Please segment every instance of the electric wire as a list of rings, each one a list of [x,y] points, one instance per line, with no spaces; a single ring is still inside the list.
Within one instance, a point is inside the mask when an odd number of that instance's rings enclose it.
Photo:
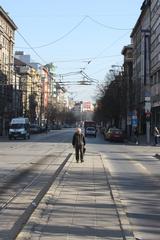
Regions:
[[[42,48],[47,47],[56,43],[65,38],[69,35],[83,23],[81,22],[84,22],[87,17],[86,15],[82,20],[81,18],[81,21],[76,24],[73,28],[63,35],[57,39],[49,43],[39,46],[35,46],[34,49]],[[28,49],[30,48],[20,47],[15,47],[18,48],[24,49]]]
[[[87,57],[85,58],[73,59],[59,60],[54,59],[55,64],[56,63],[71,62],[88,61],[86,62],[90,61],[90,59],[94,58],[92,57]],[[115,55],[111,55],[107,56],[97,57],[97,59],[100,59],[109,58],[121,56],[122,55],[117,54]]]
[[[128,29],[123,28],[119,28],[106,25],[96,20],[90,16],[87,16],[91,21],[105,28],[109,29],[122,31],[127,30],[132,30],[132,28],[126,28]]]
[[[87,67],[87,66],[95,60],[99,58],[100,58],[101,53],[102,54],[103,54],[105,50],[110,48],[122,38],[127,34],[128,34],[128,30],[127,33],[123,34],[120,38],[116,39],[112,44],[106,47],[101,51],[100,52],[96,57],[88,58],[85,59],[87,62],[86,66],[83,68],[86,69]],[[95,20],[88,16],[85,16],[80,22],[73,27],[70,31],[65,34],[60,38],[49,44],[43,45],[43,47],[46,46],[48,46],[60,40],[68,35],[72,32],[82,24],[82,22],[86,20],[86,18],[88,18],[93,21],[96,22]],[[40,48],[38,47],[32,47],[31,45],[19,31],[17,29],[17,33],[21,36],[24,41],[29,47],[41,60],[43,62],[46,64],[46,61],[36,52],[35,48]],[[103,57],[101,57],[101,58],[105,58]],[[83,59],[79,59],[82,60],[83,60]],[[63,62],[65,61],[60,61]],[[102,23],[101,25],[103,25]],[[69,61],[68,59],[67,61]],[[99,22],[98,23],[99,25]]]
[[[30,48],[39,58],[40,59],[42,59],[40,60],[46,64],[47,63],[36,51],[25,38],[17,29],[17,33],[21,36],[24,41]]]
[[[62,36],[55,40],[51,42],[38,46],[34,46],[34,49],[42,48],[50,46],[62,40],[72,33],[75,29],[76,29],[87,19],[88,19],[95,23],[95,24],[99,24],[98,25],[108,29],[123,31],[126,30],[132,30],[132,28],[126,28],[128,29],[122,28],[118,28],[106,25],[96,20],[88,15],[85,16],[70,30],[66,33],[62,35]],[[26,49],[30,49],[27,47],[18,47],[18,46],[15,48],[19,49],[17,48]]]
[[[115,45],[119,40],[123,39],[124,36],[125,38],[126,34],[127,36],[130,31],[127,31],[126,33],[122,35],[111,44],[103,49],[103,50],[98,53],[94,58],[90,59],[89,63],[87,63],[84,67],[85,71],[86,69],[89,65],[91,63],[103,54],[105,50],[106,51],[108,49],[109,49]]]

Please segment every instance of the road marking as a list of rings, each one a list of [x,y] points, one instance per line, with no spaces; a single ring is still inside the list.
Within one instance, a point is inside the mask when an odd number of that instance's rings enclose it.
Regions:
[[[140,163],[135,163],[133,160],[134,164],[135,165],[139,168],[141,168],[143,172],[148,174],[149,175],[152,173],[145,167]]]
[[[137,167],[138,167],[138,170],[140,168],[141,169],[143,173],[150,175],[151,175],[151,172],[142,164],[138,162],[137,164],[138,159],[133,159],[130,155],[124,154],[125,157],[129,160]]]

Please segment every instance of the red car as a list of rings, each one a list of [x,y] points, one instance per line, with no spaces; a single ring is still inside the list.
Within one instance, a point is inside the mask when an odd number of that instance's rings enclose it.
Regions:
[[[108,131],[105,132],[104,135],[105,140],[114,141],[124,141],[124,134],[122,130],[117,128],[109,128]]]

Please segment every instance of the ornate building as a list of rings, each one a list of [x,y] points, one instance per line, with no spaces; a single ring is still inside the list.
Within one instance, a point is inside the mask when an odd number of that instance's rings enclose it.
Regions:
[[[0,7],[0,135],[5,135],[7,131],[9,122],[13,114],[12,110],[13,108],[12,104],[13,104],[13,73],[13,68],[14,58],[13,54],[14,38],[15,31],[17,28],[15,24],[5,11],[4,11],[2,7]]]

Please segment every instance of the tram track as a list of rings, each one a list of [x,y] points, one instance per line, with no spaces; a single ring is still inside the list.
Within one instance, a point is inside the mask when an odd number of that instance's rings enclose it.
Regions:
[[[26,175],[30,172],[37,168],[38,165],[42,165],[44,161],[46,166],[46,162],[47,158],[56,157],[58,156],[56,155],[54,155],[48,154],[48,150],[44,155],[45,156],[41,157],[40,158],[38,161],[33,158],[28,162],[16,163],[17,167],[2,175],[0,175],[0,197],[2,193],[3,194],[4,190],[5,192],[7,188],[15,183],[19,180],[20,181]]]
[[[27,175],[30,173],[32,174],[33,171],[38,170],[37,167],[41,166],[43,163],[43,162],[47,160],[47,158],[52,157],[54,156],[48,155],[41,159],[36,163],[29,165],[31,166],[21,171],[20,170],[18,174],[17,171],[14,171],[14,175],[8,179],[6,175],[6,182],[1,185],[3,186],[0,186],[0,196],[1,196],[9,190],[10,192],[10,187],[11,189],[14,185],[18,184],[18,191],[17,191],[5,202],[0,205],[0,211],[5,208],[8,204],[9,203],[23,191],[29,187],[38,177],[40,177],[41,174],[45,172],[50,165],[51,164],[45,164],[46,167],[38,175],[34,177],[33,178],[29,184],[24,183],[26,184],[20,184],[24,187],[20,187],[19,189],[19,182],[23,181],[24,178],[26,182]],[[0,201],[1,203],[1,199]],[[56,158],[56,155],[55,156]]]
[[[33,151],[33,146],[35,145],[30,145],[27,154],[23,153],[20,154],[14,151],[27,147],[28,149],[28,143],[25,142],[18,145],[13,144],[12,146],[9,146],[7,150],[8,150],[11,148],[13,150],[12,153],[8,152],[6,152],[6,149],[2,151],[0,151],[0,157],[5,158],[9,157],[10,158],[15,158],[18,156],[22,158],[22,162],[17,162],[17,160],[10,161],[9,164],[11,163],[13,165],[13,169],[10,169],[4,172],[0,172],[0,197],[3,191],[2,188],[5,189],[7,189],[1,186],[3,185],[7,187],[15,182],[18,177],[21,178],[22,175],[22,177],[30,171],[30,169],[34,169],[33,166],[34,165],[42,165],[44,160],[44,164],[46,164],[46,158],[53,157],[57,157],[57,154],[61,153],[61,151],[59,151],[54,154],[53,155],[51,150],[47,150],[47,151],[40,154],[39,155],[35,154],[34,155],[35,151],[40,151],[35,148],[34,149],[34,154]],[[52,149],[53,147],[57,148],[57,144],[53,143],[52,144]],[[28,161],[27,157],[32,158]],[[41,157],[40,158],[37,162],[37,157]],[[68,147],[63,150],[65,151]],[[65,142],[63,141],[62,141],[60,142]],[[30,150],[31,148],[31,152]],[[43,153],[43,157],[42,155]]]
[[[39,161],[31,163],[32,164],[27,164],[23,170],[18,173],[15,171],[14,175],[2,183],[0,187],[0,239],[9,239],[7,240],[15,239],[16,236],[30,216],[39,202],[43,197],[49,188],[63,168],[66,163],[70,157],[72,153],[67,153],[66,149],[61,152],[53,155],[51,154],[42,157]],[[3,219],[7,221],[6,216],[9,220],[9,215],[12,215],[12,223],[10,220],[8,228],[5,223],[4,225]],[[16,213],[14,216],[14,209]],[[20,209],[18,213],[17,212],[18,209]]]

